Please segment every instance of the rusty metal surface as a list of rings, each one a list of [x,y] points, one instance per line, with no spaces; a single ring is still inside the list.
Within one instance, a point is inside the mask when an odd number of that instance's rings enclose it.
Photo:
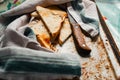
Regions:
[[[117,59],[120,65],[120,55],[119,50],[113,37],[112,34],[109,29],[102,17],[102,16],[97,6],[98,15],[99,15],[100,22],[102,26],[101,26],[103,30],[106,35],[107,39],[108,37],[109,43],[112,45],[110,45],[112,49],[114,51],[114,55],[115,54]]]
[[[104,44],[106,50],[108,54],[108,56],[114,70],[117,80],[120,80],[120,53],[117,45],[117,41],[116,43],[115,40],[112,34],[109,29],[109,26],[106,25],[105,21],[104,21],[100,12],[98,8],[97,9],[98,13],[101,25],[100,26],[100,34]]]
[[[92,50],[91,54],[90,52],[91,56],[89,57],[81,57],[80,55],[80,59],[81,65],[80,63],[82,70],[82,74],[80,78],[80,80],[116,80],[116,78],[113,70],[111,65],[106,51],[103,43],[100,37],[98,37],[98,39],[96,41],[92,42],[90,38],[85,37],[85,39],[88,45]],[[76,50],[75,45],[73,39],[72,35],[62,47],[58,46],[57,45],[58,50],[59,48],[58,53],[67,52],[67,53],[69,52],[76,53],[78,54]]]

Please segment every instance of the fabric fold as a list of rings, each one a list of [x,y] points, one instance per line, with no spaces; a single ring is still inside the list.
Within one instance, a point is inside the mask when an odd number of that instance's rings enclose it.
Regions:
[[[28,74],[27,75],[27,77],[32,78],[36,78],[44,80],[62,79],[63,78],[67,79],[71,79],[76,76],[80,77],[81,73],[80,69],[81,70],[79,58],[78,54],[68,53],[54,54],[49,52],[33,50],[28,48],[24,49],[23,47],[7,47],[0,49],[0,78],[9,80],[10,79],[14,80],[12,79],[16,78],[14,79],[20,78],[18,77],[25,78],[26,76],[21,74]],[[21,76],[19,75],[23,75]]]
[[[91,1],[87,0],[83,0],[83,2],[82,2],[79,0],[74,0],[76,1],[72,1],[71,3],[68,3],[68,8],[67,6],[68,11],[73,17],[83,30],[93,38],[97,36],[99,33],[99,21],[98,17],[95,3]]]
[[[28,24],[30,20],[30,16],[25,13],[29,13],[35,10],[35,7],[38,5],[45,7],[51,5],[56,5],[66,3],[72,1],[73,1],[73,4],[75,4],[79,7],[74,6],[75,8],[73,9],[75,13],[76,13],[83,24],[83,25],[80,26],[93,37],[95,37],[99,33],[98,29],[98,25],[96,9],[95,4],[90,1],[86,0],[81,1],[78,3],[77,3],[72,0],[27,0],[15,8],[14,8],[2,13],[0,13],[0,78],[7,79],[9,80],[9,78],[13,80],[18,80],[18,78],[23,79],[27,77],[30,77],[35,79],[36,77],[43,78],[40,80],[47,80],[51,78],[52,76],[52,79],[66,78],[71,79],[76,76],[78,76],[78,78],[81,74],[80,62],[79,55],[72,53],[66,53],[56,54],[52,51],[42,47],[37,41],[34,32],[26,25]],[[87,28],[86,25],[89,25]]]
[[[11,47],[16,46],[20,47],[29,48],[37,50],[47,51],[50,52],[54,52],[52,51],[47,49],[42,47],[43,46],[39,46],[41,45],[37,42],[35,35],[32,30],[28,27],[27,28],[27,24],[29,21],[29,16],[28,15],[24,15],[22,16],[19,18],[18,18],[8,25],[8,26],[5,31],[3,35],[3,37],[0,42],[1,44],[1,48],[6,47]],[[20,34],[19,28],[24,28],[21,30],[25,32],[21,32]]]

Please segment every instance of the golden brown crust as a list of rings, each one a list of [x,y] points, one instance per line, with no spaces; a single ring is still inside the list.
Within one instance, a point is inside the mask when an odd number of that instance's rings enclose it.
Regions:
[[[59,34],[60,32],[60,30],[62,26],[62,24],[66,16],[66,14],[63,10],[63,13],[61,9],[61,11],[57,10],[57,8],[51,7],[49,8],[51,9],[47,8],[48,9],[38,6],[36,8],[40,16],[47,28],[51,36],[51,38],[52,40],[50,41],[54,42],[54,41]]]
[[[34,32],[36,34],[37,40],[40,44],[40,45],[49,49],[55,50],[51,44],[50,40],[50,36],[44,25],[41,20],[33,20],[35,21],[31,21],[29,24],[29,26]]]
[[[72,33],[71,26],[69,21],[68,18],[65,18],[64,23],[63,21],[63,26],[60,32],[59,39],[59,44],[61,45],[69,38]]]

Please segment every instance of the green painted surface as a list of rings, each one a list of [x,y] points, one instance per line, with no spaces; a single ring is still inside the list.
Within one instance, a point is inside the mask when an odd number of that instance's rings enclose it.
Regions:
[[[96,0],[98,7],[100,10],[103,16],[107,18],[107,20],[105,20],[105,21],[108,26],[110,30],[112,35],[113,35],[113,37],[115,40],[118,46],[118,47],[120,51],[120,0]]]

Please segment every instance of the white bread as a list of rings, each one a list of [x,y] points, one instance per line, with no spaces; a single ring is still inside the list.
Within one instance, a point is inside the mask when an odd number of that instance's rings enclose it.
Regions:
[[[52,13],[53,13],[57,15],[57,14],[61,16],[63,19],[64,20],[66,16],[67,18],[67,13],[56,6],[48,6],[50,7],[46,7],[52,11]]]
[[[63,16],[63,13],[61,17],[60,12],[59,14],[55,13],[54,9],[52,9],[52,11],[49,9],[38,6],[37,5],[36,9],[38,12],[40,16],[47,28],[51,36],[51,41],[54,42],[54,41],[59,34],[60,32],[61,26],[62,28],[62,22],[65,20],[63,19],[67,16]],[[58,12],[59,12],[59,11],[58,10]]]
[[[39,17],[38,13],[36,12],[38,11],[35,11],[30,14],[32,18],[33,17]]]
[[[64,22],[63,23],[63,27],[61,29],[59,37],[59,44],[61,45],[71,36],[72,32],[70,23],[68,19],[69,18],[65,18]]]
[[[29,27],[33,30],[36,35],[38,41],[41,45],[42,46],[47,47],[45,48],[51,49],[50,36],[44,25],[41,20],[33,20],[35,21],[31,21],[29,24]]]

